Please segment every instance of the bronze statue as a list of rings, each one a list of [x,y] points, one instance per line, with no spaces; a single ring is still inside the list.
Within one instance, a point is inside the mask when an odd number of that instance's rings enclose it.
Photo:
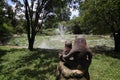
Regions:
[[[91,63],[92,57],[92,56],[91,52],[87,46],[86,40],[84,36],[78,36],[78,37],[76,36],[73,47],[71,48],[73,49],[69,49],[71,50],[67,52],[69,53],[65,53],[64,49],[63,52],[60,56],[60,58],[61,60],[57,69],[58,71],[57,80],[65,80],[63,79],[68,80],[72,80],[70,79],[74,80],[78,79],[76,80],[90,80],[90,78],[88,70]],[[72,56],[72,60],[71,58]]]

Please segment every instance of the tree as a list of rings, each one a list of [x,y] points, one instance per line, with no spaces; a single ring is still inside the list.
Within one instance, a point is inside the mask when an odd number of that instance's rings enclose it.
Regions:
[[[70,8],[66,7],[65,7],[61,9],[61,12],[53,15],[49,15],[47,18],[47,19],[44,24],[45,24],[45,28],[52,28],[56,26],[59,22],[64,21],[69,21],[70,19],[71,11],[70,13]]]
[[[105,34],[106,33],[112,33],[114,38],[115,45],[115,49],[114,50],[118,52],[120,52],[120,22],[119,24],[120,18],[120,4],[119,6],[120,1],[118,0],[84,0],[86,1],[82,2],[80,8],[83,12],[81,13],[84,13],[80,16],[82,16],[81,23],[83,25],[86,27],[89,27],[93,33]]]
[[[41,31],[42,28],[44,23],[47,19],[48,15],[50,15],[50,13],[54,14],[59,13],[58,8],[61,12],[61,8],[62,8],[64,7],[66,2],[61,0],[57,1],[53,0],[32,0],[31,2],[31,6],[30,3],[27,1],[29,0],[24,0],[25,12],[25,16],[27,21],[27,25],[26,27],[28,39],[29,46],[29,50],[33,50],[33,45],[35,40],[35,36],[37,33],[37,32]],[[36,2],[36,7],[34,10],[34,6]]]
[[[22,2],[18,0],[13,0],[11,1],[16,2],[16,5],[18,9],[24,12],[25,13],[26,25],[27,36],[28,40],[28,45],[29,43],[28,48],[29,50],[33,50],[34,40],[35,42],[35,37],[37,33],[42,31],[42,30],[45,25],[45,23],[48,19],[50,15],[56,15],[58,17],[62,17],[58,14],[61,13],[67,4],[73,0],[56,0],[58,1],[54,0],[23,0],[23,2]],[[21,10],[21,9],[18,8],[22,8],[23,7],[25,8]]]
[[[12,36],[11,35],[13,32],[13,28],[11,24],[12,20],[11,20],[13,13],[11,8],[12,7],[8,5],[5,1],[6,0],[1,0],[0,3],[0,43],[4,44],[10,37],[8,36]]]

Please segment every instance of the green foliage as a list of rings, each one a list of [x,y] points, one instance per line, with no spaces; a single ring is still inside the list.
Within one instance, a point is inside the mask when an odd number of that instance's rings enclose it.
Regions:
[[[12,34],[13,32],[13,27],[6,23],[2,23],[4,24],[0,25],[0,37],[6,37]]]
[[[14,14],[12,9],[11,6],[8,5],[5,0],[1,0],[0,3],[0,43],[5,44],[6,42],[7,41],[8,41],[11,35],[14,31],[14,29],[11,23],[13,18],[13,14]]]
[[[45,27],[42,29],[45,29],[54,28],[56,24],[60,21],[58,17],[55,15],[52,15],[48,16],[47,20],[45,22]]]
[[[73,31],[73,33],[76,32],[80,33],[78,34],[84,33],[85,34],[89,33],[91,29],[90,30],[90,26],[85,26],[88,25],[84,23],[83,16],[79,16],[81,17],[77,17],[69,21],[68,23],[71,28],[71,31]],[[76,31],[77,29],[79,31]],[[74,30],[75,28],[76,30]]]
[[[116,32],[117,34],[120,29],[120,22],[119,24],[120,18],[120,12],[119,8],[120,10],[120,4],[119,6],[120,1],[116,0],[86,0],[84,1],[83,1],[79,3],[80,5],[79,7],[80,17],[75,18],[70,21],[71,26],[75,25],[77,23],[81,29],[84,33],[102,34],[108,34]]]
[[[42,35],[53,36],[55,33],[54,28],[50,28],[43,30],[43,31]]]
[[[28,46],[27,41],[26,35],[22,34],[23,35],[17,35],[17,36],[10,39],[8,43],[9,45],[16,46],[23,46],[27,47]]]
[[[72,30],[73,34],[81,34],[82,32],[79,26],[80,25],[75,24],[77,25],[73,26]]]
[[[60,20],[61,16],[61,14],[68,14],[70,11],[69,10],[64,13],[62,11],[64,7],[66,11],[67,2],[68,3],[71,1],[61,0],[57,0],[59,1],[53,0],[29,0],[31,1],[27,0],[22,1],[24,2],[17,0],[11,0],[16,3],[16,4],[15,8],[16,7],[18,11],[23,12],[25,13],[26,25],[25,27],[26,29],[28,40],[28,45],[29,43],[28,48],[29,50],[33,50],[34,40],[35,42],[35,37],[38,32],[42,33],[43,26],[44,27],[49,27],[49,28],[53,26],[55,24],[51,24],[53,23],[56,22],[54,23],[58,22],[55,20]],[[23,6],[24,8],[26,10],[23,10]],[[67,19],[68,17],[70,15],[67,15]],[[59,18],[56,18],[57,17]],[[50,21],[52,22],[49,22]]]
[[[15,27],[15,33],[20,34],[25,33],[25,30],[23,26],[21,25],[19,25]]]
[[[89,29],[89,32],[95,34],[112,34],[114,38],[115,45],[114,49],[116,52],[120,52],[120,21],[119,23],[120,19],[120,4],[119,6],[120,0],[86,0],[82,2],[80,8],[81,9],[85,12],[82,12],[82,14],[80,18],[82,18],[81,25]]]
[[[90,29],[91,32],[94,33],[100,34],[111,33],[118,31],[120,29],[119,25],[120,27],[119,19],[120,21],[119,7],[120,9],[119,5],[120,1],[116,0],[89,0],[82,2],[80,7],[80,11],[81,10],[83,11],[81,16],[83,17],[80,17],[82,21],[80,21],[82,26],[83,26]]]

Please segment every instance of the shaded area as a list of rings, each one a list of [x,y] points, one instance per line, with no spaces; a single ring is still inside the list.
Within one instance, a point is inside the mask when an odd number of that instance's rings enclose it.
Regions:
[[[95,54],[105,54],[107,56],[115,58],[120,59],[120,53],[119,52],[115,52],[113,48],[111,47],[106,46],[102,45],[104,46],[97,46],[90,48],[93,52]]]
[[[0,45],[6,45],[9,41],[11,38],[12,37],[7,35],[7,37],[0,36]]]
[[[35,80],[48,80],[50,77],[50,80],[54,80],[55,78],[55,74],[57,65],[59,60],[58,61],[58,56],[59,50],[47,49],[36,49],[32,52],[31,52],[26,49],[15,49],[5,50],[7,51],[0,49],[0,53],[2,53],[0,58],[1,62],[0,67],[0,79],[5,80],[3,79],[7,79],[5,78],[12,80],[10,79],[15,80],[15,79],[20,80],[25,79],[30,80],[28,79]],[[19,55],[17,56],[13,57],[15,56],[12,55]],[[12,57],[16,58],[14,59],[14,61]],[[6,77],[3,76],[8,76]],[[8,55],[10,56],[7,56]],[[7,57],[9,58],[6,58]]]
[[[7,55],[5,54],[9,51],[0,49],[0,58],[5,55]]]
[[[32,78],[34,77],[38,79],[39,80],[39,79],[42,80],[46,80],[48,77],[46,75],[48,72],[50,76],[51,75],[55,76],[55,73],[58,61],[58,54],[57,56],[58,50],[46,49],[38,49],[36,50],[35,51],[35,52],[28,56],[23,57],[21,63],[26,63],[24,64],[28,65],[32,64],[32,61],[37,60],[39,61],[34,65],[34,69],[25,69],[19,72],[20,75],[26,75]]]

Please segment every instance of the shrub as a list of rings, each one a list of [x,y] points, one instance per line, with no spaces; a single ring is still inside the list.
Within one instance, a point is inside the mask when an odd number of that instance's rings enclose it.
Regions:
[[[4,23],[0,25],[0,42],[2,43],[6,42],[6,39],[7,41],[9,37],[13,32],[13,27],[5,23]]]

